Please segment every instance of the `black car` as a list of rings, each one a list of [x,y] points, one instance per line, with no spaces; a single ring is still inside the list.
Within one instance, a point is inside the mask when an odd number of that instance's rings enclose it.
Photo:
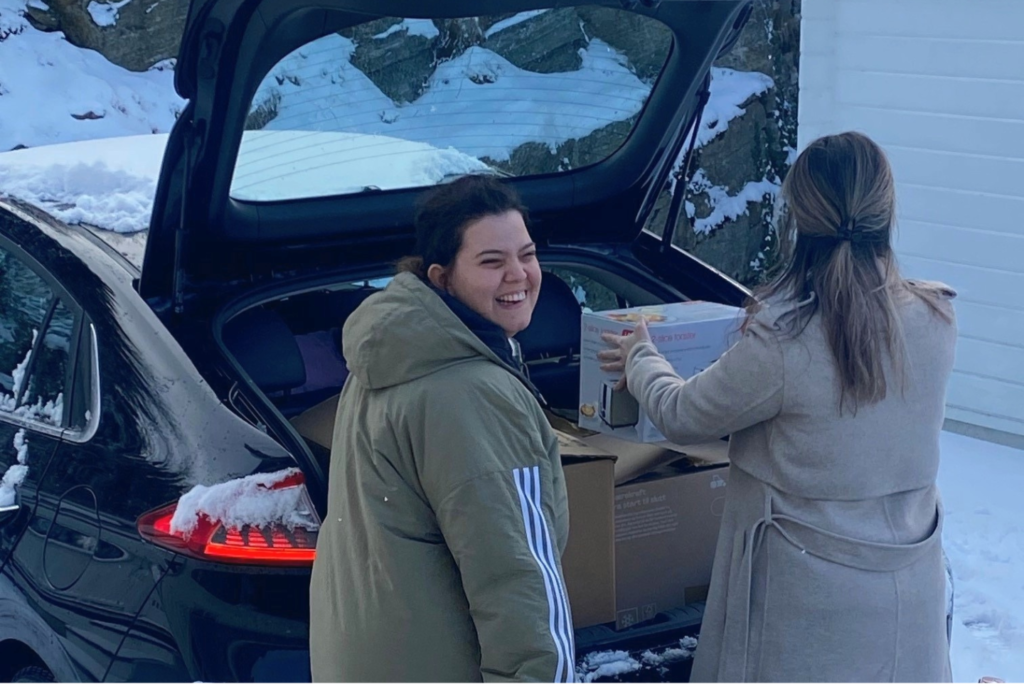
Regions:
[[[167,143],[141,273],[86,228],[66,226],[32,206],[0,201],[0,477],[0,680],[307,681],[308,586],[318,523],[325,513],[328,453],[299,435],[289,420],[339,392],[346,373],[338,342],[343,319],[390,276],[393,264],[411,245],[414,199],[423,187],[465,172],[488,171],[506,176],[524,198],[546,276],[532,325],[520,337],[532,378],[554,409],[572,417],[577,411],[581,307],[607,308],[696,298],[738,305],[748,293],[735,282],[672,245],[672,232],[684,207],[683,192],[666,192],[682,169],[708,89],[710,65],[736,38],[749,12],[748,0],[602,0],[546,6],[536,0],[193,0],[176,69],[176,89],[188,102]],[[699,604],[619,633],[606,625],[577,631],[578,651],[670,643],[697,630]]]

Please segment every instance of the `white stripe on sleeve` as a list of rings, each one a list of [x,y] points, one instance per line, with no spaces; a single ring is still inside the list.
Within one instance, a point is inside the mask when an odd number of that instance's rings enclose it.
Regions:
[[[558,657],[558,661],[554,681],[559,682],[573,681],[575,673],[574,653],[574,642],[564,587],[553,559],[550,533],[541,509],[540,496],[539,467],[515,469],[513,473],[520,500],[528,545],[543,578],[549,609],[549,627]]]

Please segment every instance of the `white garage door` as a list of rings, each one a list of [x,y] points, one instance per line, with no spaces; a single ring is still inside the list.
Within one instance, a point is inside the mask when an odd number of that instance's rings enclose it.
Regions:
[[[820,135],[848,130],[861,130],[884,146],[892,161],[898,185],[899,219],[898,254],[907,276],[943,280],[958,289],[957,308],[960,330],[957,360],[948,398],[948,419],[1014,435],[1024,435],[1024,0],[803,0],[800,74],[799,135],[801,146]]]

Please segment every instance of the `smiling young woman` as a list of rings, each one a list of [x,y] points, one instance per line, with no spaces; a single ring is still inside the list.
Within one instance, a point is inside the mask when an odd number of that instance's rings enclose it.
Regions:
[[[509,337],[521,332],[529,325],[540,289],[541,271],[536,256],[536,248],[526,227],[522,213],[514,208],[501,214],[484,216],[469,223],[464,229],[461,248],[449,267],[437,263],[431,264],[427,271],[427,277],[436,289],[445,291],[488,320],[501,327]]]
[[[515,335],[529,325],[541,285],[541,273],[523,206],[512,188],[488,176],[468,176],[427,192],[418,211],[416,252],[399,263],[399,273],[384,291],[368,298],[344,323],[344,351],[351,373],[340,399],[331,454],[328,514],[320,531],[311,587],[311,660],[315,681],[478,681],[482,679],[568,681],[575,675],[572,621],[559,562],[568,536],[567,498],[556,438],[545,418],[536,393],[522,369]]]

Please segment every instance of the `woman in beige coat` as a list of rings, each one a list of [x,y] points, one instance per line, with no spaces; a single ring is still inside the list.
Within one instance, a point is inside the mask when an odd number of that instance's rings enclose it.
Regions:
[[[907,281],[900,276],[891,246],[895,202],[892,174],[882,150],[864,135],[849,133],[817,139],[797,158],[783,185],[786,267],[750,309],[741,340],[713,366],[687,381],[680,378],[657,352],[643,327],[630,337],[607,337],[612,349],[602,353],[606,370],[624,370],[628,387],[668,439],[685,444],[731,434],[731,473],[711,588],[692,675],[694,681],[949,681],[950,673],[944,614],[945,577],[941,544],[942,508],[936,483],[946,387],[953,363],[956,334],[951,292],[945,286]]]

